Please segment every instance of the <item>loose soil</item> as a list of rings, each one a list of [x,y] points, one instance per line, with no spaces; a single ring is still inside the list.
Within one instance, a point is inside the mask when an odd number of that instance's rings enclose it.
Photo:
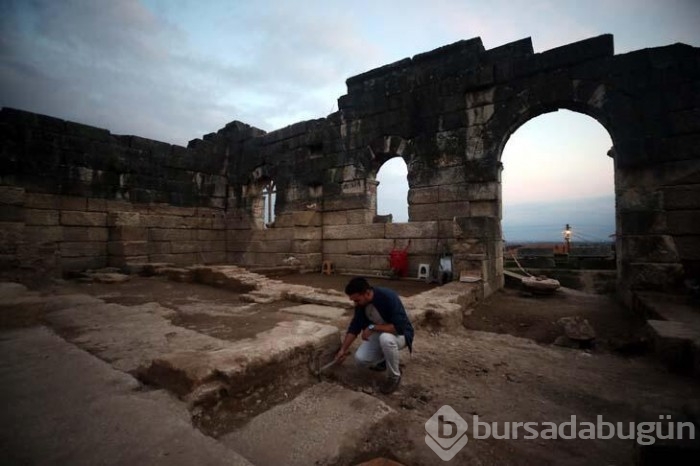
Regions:
[[[449,405],[470,423],[476,414],[482,422],[517,422],[566,422],[575,414],[578,421],[595,421],[598,414],[611,422],[657,420],[660,414],[670,414],[674,421],[689,419],[697,421],[700,410],[700,385],[694,380],[670,373],[646,352],[642,321],[610,297],[564,290],[550,297],[535,297],[505,288],[482,302],[465,317],[465,328],[417,331],[413,354],[401,351],[403,377],[399,391],[387,397],[378,393],[377,386],[386,374],[357,369],[349,357],[343,366],[331,369],[322,377],[351,389],[374,394],[396,411],[367,434],[361,443],[347,446],[339,464],[353,464],[382,455],[408,465],[434,465],[445,464],[425,444],[425,422],[443,405]],[[193,284],[169,282],[163,278],[138,278],[116,285],[66,282],[43,293],[89,293],[108,301],[131,305],[154,301],[180,309],[174,323],[222,338],[238,338],[270,325],[263,316],[282,314],[276,310],[295,303],[281,302],[252,309],[231,291]],[[568,440],[522,439],[522,429],[518,440],[476,439],[468,432],[469,442],[451,463],[485,465],[518,464],[632,464],[641,447],[633,440]],[[193,413],[195,423],[214,436],[225,434],[256,413],[297,394],[295,390],[284,391],[282,387],[273,387],[272,391],[249,394],[255,409],[231,403],[229,416],[207,417],[202,411]],[[596,346],[587,350],[560,348],[550,344],[562,331],[555,322],[563,316],[580,316],[587,319],[597,331]],[[307,274],[278,277],[283,281],[342,291],[350,276]],[[435,286],[411,280],[386,280],[369,278],[371,284],[394,288],[405,297]],[[242,310],[234,321],[216,313],[217,306],[232,306]],[[40,313],[20,325],[40,325]],[[240,330],[244,321],[253,327]],[[255,316],[245,314],[256,309]]]

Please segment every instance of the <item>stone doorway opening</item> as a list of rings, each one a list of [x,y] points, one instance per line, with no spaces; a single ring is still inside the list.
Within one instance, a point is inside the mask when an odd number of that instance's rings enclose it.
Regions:
[[[408,193],[409,189],[407,176],[408,174],[408,168],[403,158],[397,156],[386,161],[379,169],[376,176],[377,186],[377,216],[384,216],[391,215],[392,222],[397,223],[408,222]]]
[[[611,156],[612,140],[606,129],[594,119],[582,113],[562,109],[558,111],[541,114],[528,120],[511,133],[501,155],[502,170],[501,177],[501,212],[505,251],[504,267],[516,271],[522,265],[529,273],[546,275],[566,282],[566,286],[591,292],[613,292],[615,282],[615,191],[614,162]],[[598,277],[598,283],[592,283],[592,276]]]

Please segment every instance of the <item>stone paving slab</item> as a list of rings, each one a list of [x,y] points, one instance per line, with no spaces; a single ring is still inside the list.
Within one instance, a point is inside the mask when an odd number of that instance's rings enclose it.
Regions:
[[[289,382],[293,378],[310,378],[309,362],[320,354],[333,354],[340,346],[340,333],[336,327],[306,320],[280,321],[275,327],[252,338],[231,342],[224,348],[211,351],[180,351],[156,358],[142,370],[140,376],[143,380],[160,387],[164,387],[184,397],[194,404],[210,402],[212,396],[233,396],[262,384]]]
[[[369,429],[393,411],[390,407],[380,400],[366,394],[346,389],[334,384],[320,383],[309,388],[290,402],[275,407],[257,416],[242,428],[218,439],[224,444],[237,451],[254,463],[262,465],[271,465],[304,466],[316,464],[335,464],[345,449],[355,445]]]
[[[3,403],[0,431],[0,451],[5,465],[56,465],[69,464],[74,466],[115,465],[163,465],[174,466],[207,465],[252,466],[235,452],[192,427],[189,414],[182,404],[163,391],[141,391],[138,382],[127,374],[113,369],[106,363],[66,342],[44,327],[32,328],[0,333],[0,397]]]
[[[112,364],[115,368],[132,373],[141,366],[149,364],[153,359],[183,348],[203,351],[224,348],[228,342],[172,324],[166,317],[175,312],[156,303],[150,303],[134,306],[127,306],[111,303],[106,303],[96,298],[75,295],[70,297],[57,297],[47,298],[50,306],[59,304],[63,307],[66,301],[75,305],[46,314],[45,319],[51,327],[66,335],[69,340]]]
[[[344,318],[347,310],[342,308],[332,307],[314,304],[303,304],[305,305],[300,305],[282,308],[279,310],[282,312],[301,315],[328,320],[334,320]]]

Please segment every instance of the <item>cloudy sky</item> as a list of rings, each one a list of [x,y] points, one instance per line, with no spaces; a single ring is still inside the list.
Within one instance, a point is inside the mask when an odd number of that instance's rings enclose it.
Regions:
[[[487,49],[530,36],[536,52],[605,33],[614,33],[616,53],[682,42],[700,47],[700,2],[696,0],[499,0],[305,1],[283,0],[0,0],[0,106],[14,107],[106,128],[116,134],[132,134],[182,145],[189,140],[218,129],[235,119],[269,131],[306,119],[323,117],[337,110],[337,98],[345,93],[345,79],[358,73],[456,41],[480,36]],[[506,204],[556,198],[572,198],[612,192],[612,164],[605,154],[611,143],[603,127],[584,116],[559,112],[531,120],[514,134],[504,152],[504,197]],[[406,178],[399,167],[382,170],[383,186],[393,186],[390,177]],[[560,175],[575,166],[571,180]],[[548,155],[567,162],[554,164]],[[559,171],[555,181],[551,178],[552,170]]]

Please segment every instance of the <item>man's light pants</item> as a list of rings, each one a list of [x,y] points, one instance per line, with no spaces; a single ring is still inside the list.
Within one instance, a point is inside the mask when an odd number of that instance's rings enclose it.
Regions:
[[[380,363],[386,361],[387,368],[394,377],[400,377],[399,362],[399,350],[403,349],[406,345],[405,338],[403,335],[395,335],[388,333],[373,332],[368,340],[363,341],[355,353],[355,359],[357,364],[363,367],[369,367]]]

